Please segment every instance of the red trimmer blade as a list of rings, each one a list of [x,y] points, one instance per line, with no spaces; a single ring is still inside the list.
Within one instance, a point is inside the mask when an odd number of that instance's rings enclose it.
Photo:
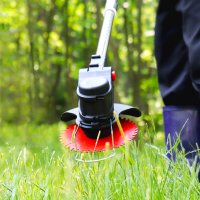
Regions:
[[[87,152],[102,151],[106,150],[108,147],[112,148],[112,133],[108,136],[103,138],[99,138],[99,139],[96,145],[96,143],[97,139],[89,138],[85,135],[84,131],[80,126],[76,134],[76,138],[72,140],[74,130],[77,125],[75,124],[71,124],[73,125],[68,126],[61,136],[61,142],[71,150],[73,150],[83,152]],[[138,131],[138,129],[137,125],[133,122],[129,120],[125,119],[120,119],[121,126],[122,126],[125,138],[129,141],[132,140],[136,139]],[[122,145],[125,143],[124,138],[121,134],[116,122],[112,125],[113,129],[114,143],[114,148],[116,148]]]

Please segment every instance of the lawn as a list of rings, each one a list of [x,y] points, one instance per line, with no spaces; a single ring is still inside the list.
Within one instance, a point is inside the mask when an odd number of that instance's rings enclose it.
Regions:
[[[45,199],[88,200],[114,199],[119,200],[128,200],[133,199],[137,200],[159,199],[180,200],[199,199],[200,193],[200,186],[196,176],[194,168],[189,168],[181,152],[178,156],[178,161],[175,163],[171,163],[166,159],[162,133],[156,133],[154,139],[154,143],[149,143],[147,129],[141,129],[137,141],[131,142],[116,150],[116,155],[112,158],[105,161],[94,163],[83,163],[75,161],[76,153],[70,151],[61,145],[59,139],[60,132],[66,127],[61,123],[51,125],[42,125],[38,126],[29,124],[17,126],[11,125],[2,125],[0,129],[0,199],[17,199],[22,200],[35,199],[33,200]],[[100,154],[100,156],[105,156],[112,153],[108,151]],[[84,157],[88,157],[91,155],[85,154]]]

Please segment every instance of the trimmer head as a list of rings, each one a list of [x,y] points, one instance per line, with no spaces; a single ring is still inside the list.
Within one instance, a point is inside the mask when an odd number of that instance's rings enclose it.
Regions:
[[[107,129],[107,133],[105,133],[109,136],[99,138],[98,142],[96,145],[97,139],[98,138],[91,138],[86,135],[88,135],[87,130],[85,130],[81,128],[79,128],[76,134],[76,138],[73,142],[73,133],[77,127],[76,123],[69,126],[68,126],[61,136],[61,142],[66,146],[72,150],[83,152],[88,152],[103,151],[109,148],[109,149],[116,148],[122,145],[124,145],[125,141],[123,137],[120,132],[119,127],[118,129],[117,123],[113,123],[113,142],[112,139],[112,135],[109,129]],[[120,122],[123,128],[124,134],[125,137],[127,141],[132,140],[134,140],[137,136],[138,130],[137,125],[133,122],[129,120],[125,119],[120,119]]]
[[[91,123],[91,125],[86,127],[79,115],[79,108],[75,108],[70,110],[63,113],[61,117],[62,121],[74,121],[76,122],[68,126],[61,136],[61,142],[66,146],[72,150],[83,152],[88,152],[103,151],[108,148],[113,149],[111,148],[116,148],[122,145],[127,141],[133,140],[137,138],[138,128],[136,124],[130,120],[125,117],[130,116],[138,117],[142,115],[139,109],[126,105],[114,103],[114,115],[110,119],[110,123],[106,126],[101,128],[101,129]],[[103,124],[106,125],[105,121]]]
[[[134,122],[122,117],[123,116],[128,116],[137,117],[141,116],[140,110],[134,107],[122,104],[114,103],[114,82],[116,78],[116,74],[111,67],[105,67],[105,62],[107,47],[111,29],[113,19],[116,12],[117,2],[116,0],[108,0],[106,6],[104,17],[103,27],[102,29],[96,54],[91,57],[91,61],[88,68],[80,69],[78,81],[77,94],[79,99],[78,103],[78,107],[67,111],[62,114],[61,120],[65,122],[75,121],[71,126],[70,124],[61,136],[61,142],[72,150],[83,152],[89,152],[102,151],[108,148],[114,148],[124,144],[126,140],[132,140],[136,138],[138,132],[138,128]]]

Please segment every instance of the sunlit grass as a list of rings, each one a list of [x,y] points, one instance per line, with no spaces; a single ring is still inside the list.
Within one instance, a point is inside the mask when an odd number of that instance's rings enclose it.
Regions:
[[[83,163],[75,161],[76,152],[72,152],[60,145],[59,136],[60,132],[65,126],[57,124],[54,125],[46,125],[38,126],[32,125],[18,126],[20,127],[6,125],[1,127],[0,142],[0,199],[70,199],[90,200],[101,199],[134,199],[138,200],[147,199],[199,199],[200,191],[199,183],[196,178],[196,173],[193,167],[189,168],[182,152],[178,156],[178,161],[175,163],[170,163],[165,156],[165,149],[163,143],[159,140],[163,140],[163,136],[159,133],[155,135],[154,144],[147,143],[147,132],[140,132],[140,136],[138,140],[116,150],[116,156],[105,161],[94,163]],[[110,153],[105,151],[105,156]],[[142,135],[145,135],[144,140]]]

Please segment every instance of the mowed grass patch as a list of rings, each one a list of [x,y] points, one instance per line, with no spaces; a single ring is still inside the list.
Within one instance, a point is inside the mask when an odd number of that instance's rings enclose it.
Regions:
[[[131,142],[116,150],[116,155],[112,158],[105,161],[93,163],[83,163],[75,161],[76,152],[71,152],[60,144],[59,137],[61,131],[65,128],[63,124],[45,125],[38,126],[30,124],[30,125],[17,126],[5,125],[0,127],[0,199],[70,199],[85,199],[89,200],[100,199],[159,199],[198,199],[200,194],[200,189],[194,168],[189,168],[182,153],[178,154],[178,161],[175,163],[170,163],[165,156],[165,148],[155,139],[155,144],[150,144],[141,138],[147,133],[141,132],[138,141]],[[101,153],[101,156],[107,156],[112,152]],[[82,155],[78,154],[84,158],[92,156],[87,154]]]

